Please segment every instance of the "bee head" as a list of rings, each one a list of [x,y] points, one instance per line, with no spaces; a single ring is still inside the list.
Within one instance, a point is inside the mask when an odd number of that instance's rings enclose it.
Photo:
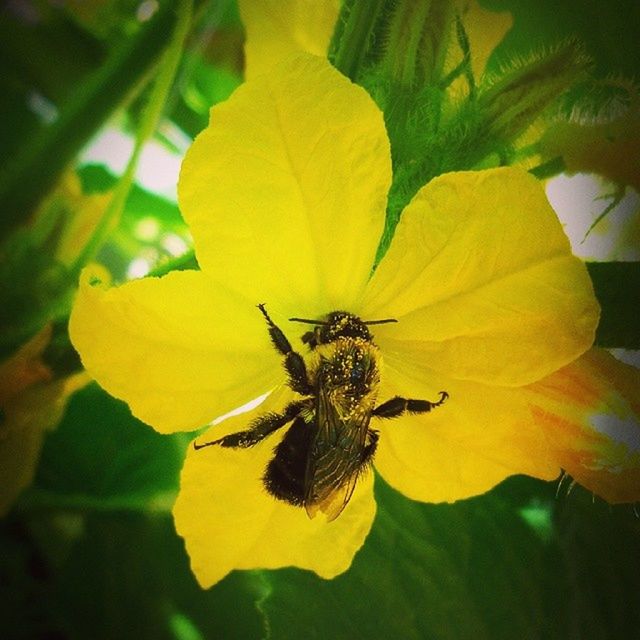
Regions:
[[[316,327],[316,331],[319,345],[333,342],[340,338],[359,338],[369,342],[372,340],[372,336],[368,328],[362,320],[352,314],[342,311],[338,311],[328,314],[326,324]]]
[[[373,338],[371,333],[367,325],[372,324],[379,324],[397,321],[393,319],[369,321],[364,321],[349,312],[341,311],[330,312],[326,317],[326,320],[320,320],[316,321],[299,318],[290,318],[291,321],[301,322],[315,325],[313,330],[306,333],[302,336],[302,340],[312,348],[322,344],[327,344],[335,341],[341,338],[355,338],[363,340],[367,342],[372,342]]]

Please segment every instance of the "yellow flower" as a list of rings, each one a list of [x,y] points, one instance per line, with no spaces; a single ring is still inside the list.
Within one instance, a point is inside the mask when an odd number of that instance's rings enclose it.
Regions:
[[[605,122],[573,121],[566,122],[560,121],[550,124],[540,142],[542,157],[549,160],[561,155],[569,174],[582,172],[596,173],[621,186],[630,186],[640,192],[640,165],[637,161],[640,154],[640,98],[636,98],[625,112]]]
[[[634,502],[640,500],[640,426],[638,419],[640,412],[640,370],[620,362],[603,349],[593,348],[577,360],[551,375],[523,389],[528,398],[535,420],[543,428],[549,447],[549,454],[569,475],[572,479],[611,503]]]
[[[475,0],[455,0],[454,4],[464,26],[469,43],[471,55],[471,68],[476,81],[480,81],[485,71],[486,65],[495,48],[499,45],[513,25],[513,19],[510,11],[498,12],[485,9]],[[458,47],[450,47],[447,57],[445,71],[450,71],[463,60],[463,54]],[[464,78],[458,77],[451,86],[450,91],[451,96],[466,96],[467,89]]]
[[[238,0],[239,11],[246,30],[245,55],[245,75],[248,80],[267,72],[274,65],[296,52],[305,52],[321,56],[326,55],[339,13],[340,2],[335,0]],[[470,45],[472,70],[477,81],[481,78],[490,55],[512,26],[513,20],[509,12],[498,12],[486,10],[475,0],[455,0],[453,4],[454,10],[462,19]],[[462,60],[463,54],[454,43],[447,53],[445,72],[452,71]],[[466,88],[464,79],[460,78],[451,87],[452,96],[462,94]],[[438,14],[441,10],[436,5],[433,10]]]
[[[56,209],[61,213],[63,223],[62,232],[56,247],[56,259],[66,265],[71,265],[89,241],[100,221],[103,217],[112,195],[111,193],[103,193],[88,195],[83,193],[80,180],[75,172],[69,172],[63,178],[58,188],[48,202],[49,212]]]
[[[107,391],[128,402],[134,414],[163,433],[194,429],[260,395],[269,394],[262,406],[216,425],[197,439],[203,442],[245,429],[258,416],[282,410],[296,395],[287,385],[281,357],[272,346],[258,303],[263,303],[299,353],[308,353],[300,337],[310,328],[287,320],[292,317],[319,319],[338,309],[367,320],[394,318],[398,323],[370,326],[383,359],[378,404],[395,396],[435,401],[445,389],[450,399],[430,412],[371,421],[380,434],[374,465],[387,482],[411,498],[426,501],[450,501],[482,493],[515,472],[552,480],[560,471],[542,429],[533,419],[526,387],[576,360],[592,343],[599,312],[584,265],[571,254],[569,243],[537,180],[520,170],[507,168],[442,175],[420,190],[405,210],[387,253],[371,276],[374,257],[384,224],[386,197],[391,181],[391,159],[382,114],[363,89],[352,84],[322,59],[303,54],[242,85],[228,101],[213,108],[209,127],[198,136],[183,162],[179,186],[180,206],[193,235],[201,271],[173,272],[161,278],[146,278],[108,289],[84,276],[71,318],[70,333],[87,369]],[[375,514],[372,473],[363,474],[346,509],[332,523],[269,496],[260,479],[287,426],[247,450],[212,446],[188,452],[174,514],[200,584],[210,586],[234,569],[300,566],[328,578],[346,570],[369,530]]]
[[[239,0],[238,4],[242,20],[246,30],[245,53],[245,78],[251,79],[265,73],[274,65],[296,52],[305,52],[321,56],[326,54],[339,12],[340,0],[262,0],[258,3],[254,0]]]

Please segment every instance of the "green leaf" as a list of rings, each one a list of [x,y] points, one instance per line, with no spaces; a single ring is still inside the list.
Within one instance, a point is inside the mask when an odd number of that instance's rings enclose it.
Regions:
[[[554,587],[555,597],[549,598],[548,621],[556,624],[563,640],[588,640],[629,639],[637,637],[640,626],[640,573],[637,569],[640,556],[640,520],[636,511],[629,505],[612,506],[598,500],[580,487],[566,496],[558,499],[555,509],[555,520],[556,539],[547,572],[555,571]]]
[[[21,505],[24,510],[39,508],[69,508],[81,511],[93,509],[104,510],[122,509],[135,510],[158,510],[167,512],[171,509],[189,436],[184,434],[164,436],[132,417],[126,405],[108,395],[94,383],[72,396],[63,420],[55,431],[46,439],[34,485],[22,498]]]
[[[543,595],[539,570],[544,553],[542,542],[519,515],[500,499],[491,496],[450,505],[425,505],[407,500],[377,478],[376,491],[378,510],[372,532],[347,573],[330,582],[322,580],[307,572],[283,570],[267,576],[273,590],[263,603],[274,639],[293,638],[374,639],[401,638],[408,640],[469,638],[493,640],[531,637],[543,612]]]
[[[182,542],[176,535],[170,518],[161,516],[153,518],[135,514],[93,514],[86,522],[82,536],[72,548],[54,582],[54,594],[57,613],[64,619],[64,628],[71,638],[156,640],[222,638],[226,640],[257,640],[264,636],[263,620],[254,604],[261,593],[259,582],[250,574],[234,574],[208,592],[201,590],[191,573]]]
[[[2,301],[0,305],[0,360],[12,354],[48,322],[52,320],[60,320],[68,315],[75,286],[75,280],[66,267],[55,259],[47,247],[35,241],[34,234],[27,230],[19,230],[0,246],[0,290],[2,294]]]
[[[3,638],[28,640],[42,638],[145,640],[198,640],[221,638],[228,640],[258,640],[264,637],[264,621],[256,606],[256,602],[263,594],[264,588],[258,577],[249,573],[237,573],[227,578],[213,589],[206,591],[199,587],[189,568],[189,559],[168,515],[147,515],[129,512],[95,513],[84,515],[45,511],[27,514],[0,523],[0,543],[4,552],[0,555],[0,612]]]
[[[640,298],[640,262],[612,262],[606,263],[590,262],[587,266],[594,285],[595,292],[602,309],[601,317],[596,336],[596,344],[602,347],[613,348],[640,349],[640,322],[638,322],[638,302]]]
[[[46,585],[41,572],[34,562],[34,555],[27,541],[24,523],[11,518],[0,521],[0,577],[0,618],[3,637],[18,640],[45,637],[56,628],[47,620],[48,594]]]
[[[637,595],[640,591],[640,578],[635,560],[640,556],[640,524],[629,506],[612,508],[600,502],[592,503],[590,496],[578,488],[566,496],[555,497],[555,486],[528,478],[514,477],[484,496],[453,504],[429,505],[409,501],[377,479],[376,494],[379,510],[370,535],[347,573],[327,582],[308,572],[290,569],[263,574],[271,589],[262,603],[273,639],[286,640],[295,638],[344,640],[389,638],[443,640],[538,638],[548,640],[584,640],[632,637],[640,621]]]

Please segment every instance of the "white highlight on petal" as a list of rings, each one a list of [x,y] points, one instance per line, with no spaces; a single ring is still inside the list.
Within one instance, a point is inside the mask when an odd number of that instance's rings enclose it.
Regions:
[[[261,404],[271,394],[273,390],[271,390],[266,393],[231,411],[213,420],[209,425],[216,425],[233,416],[242,414],[250,411]]]
[[[640,369],[640,350],[634,350],[628,349],[616,348],[614,349],[609,349],[610,353],[619,360],[625,363]]]
[[[640,454],[640,426],[635,420],[633,416],[624,419],[610,413],[604,414],[597,414],[591,417],[590,424],[598,433],[604,435],[614,443],[624,444],[631,452]]]
[[[600,459],[596,459],[589,467],[598,470],[605,470],[611,473],[620,473],[633,467],[637,467],[640,462],[640,426],[633,416],[622,418],[610,413],[594,414],[590,420],[591,427],[610,441],[607,447],[606,456]]]

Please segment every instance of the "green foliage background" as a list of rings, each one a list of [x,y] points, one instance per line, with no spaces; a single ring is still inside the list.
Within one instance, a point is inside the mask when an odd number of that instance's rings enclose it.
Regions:
[[[192,577],[181,540],[175,535],[170,512],[189,435],[161,436],[131,416],[127,407],[92,384],[73,396],[62,423],[46,439],[34,483],[0,524],[0,638],[139,638],[195,640],[201,638],[437,639],[617,639],[640,637],[640,520],[632,504],[610,507],[581,490],[515,476],[485,495],[451,505],[425,505],[409,501],[376,478],[378,513],[372,532],[349,572],[329,582],[301,570],[234,573],[210,591],[202,591]],[[135,136],[144,120],[144,105],[150,89],[144,84],[158,64],[176,20],[175,3],[165,1],[149,21],[141,25],[134,17],[138,1],[89,2],[97,14],[61,10],[53,2],[13,2],[13,6],[35,7],[41,20],[16,19],[7,7],[0,8],[0,132],[3,154],[0,176],[0,232],[4,237],[21,224],[93,135],[112,117]],[[583,41],[599,76],[638,79],[640,7],[637,2],[486,0],[486,7],[512,10],[516,24],[492,58],[493,65],[575,34]],[[225,98],[241,80],[242,29],[234,2],[195,2],[195,21],[163,114],[190,137],[206,126],[209,105]],[[638,263],[589,266],[605,311],[597,339],[604,346],[640,347],[639,333],[635,319],[640,281]],[[146,247],[133,233],[139,221],[152,215],[165,232],[185,233],[175,202],[135,185],[128,195],[120,224],[101,254],[121,280],[129,260]],[[80,174],[85,192],[101,192],[114,186],[119,179],[102,166],[82,166]],[[58,110],[58,120],[46,126],[25,104],[34,89]],[[15,264],[0,268],[3,286],[28,289],[34,273],[15,274]],[[0,317],[8,327],[22,310],[5,301]],[[36,327],[47,311],[33,305],[28,320]],[[156,134],[156,140],[175,151],[171,137]],[[12,348],[5,333],[0,343],[5,356]]]

